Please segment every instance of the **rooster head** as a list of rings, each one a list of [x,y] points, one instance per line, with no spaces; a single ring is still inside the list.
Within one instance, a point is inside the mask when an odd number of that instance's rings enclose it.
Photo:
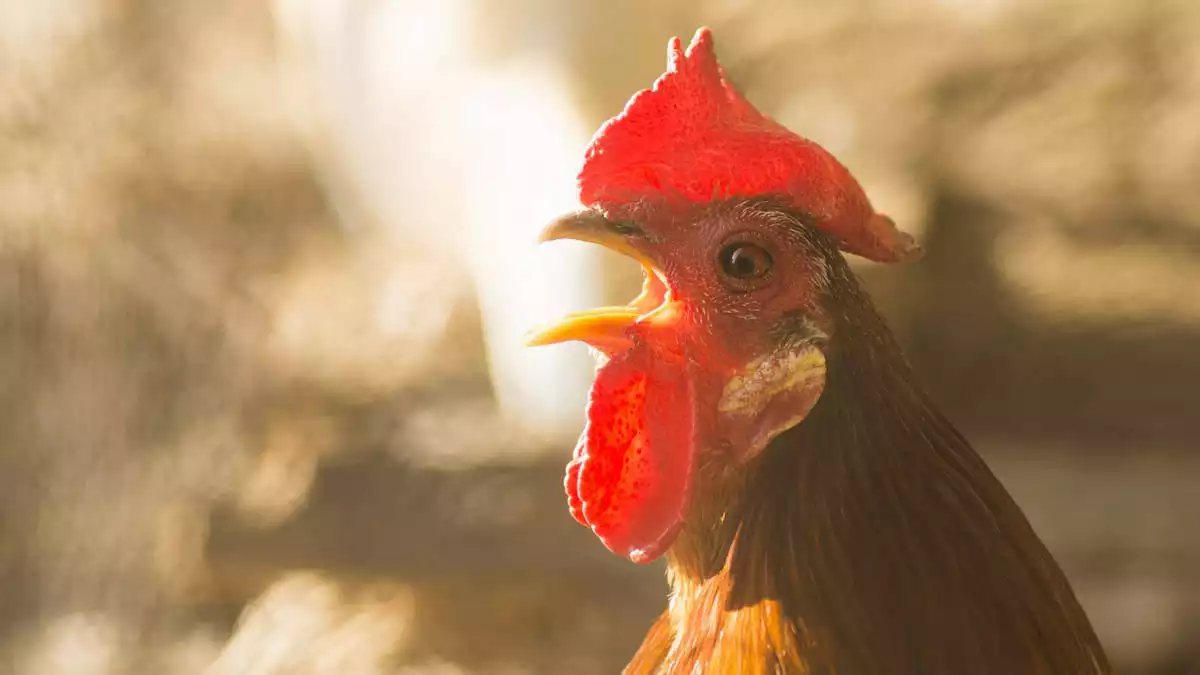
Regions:
[[[577,312],[529,337],[533,346],[580,340],[596,349],[599,365],[589,397],[586,426],[567,470],[565,483],[570,511],[614,552],[641,564],[656,559],[670,547],[687,517],[700,466],[742,464],[759,453],[776,435],[801,422],[819,399],[826,379],[826,356],[833,341],[826,261],[840,250],[885,263],[918,258],[921,249],[888,218],[875,212],[854,176],[826,151],[757,111],[726,79],[716,59],[710,30],[700,29],[685,53],[678,38],[669,42],[667,71],[597,132],[588,149],[579,178],[580,201],[587,209],[558,219],[543,232],[542,240],[575,239],[602,245],[639,261],[646,274],[642,293],[628,305]]]

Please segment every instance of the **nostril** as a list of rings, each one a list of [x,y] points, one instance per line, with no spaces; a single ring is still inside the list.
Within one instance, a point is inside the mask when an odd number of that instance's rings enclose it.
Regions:
[[[645,237],[645,232],[635,221],[623,220],[621,221],[608,221],[607,225],[611,231],[622,236],[629,237]]]

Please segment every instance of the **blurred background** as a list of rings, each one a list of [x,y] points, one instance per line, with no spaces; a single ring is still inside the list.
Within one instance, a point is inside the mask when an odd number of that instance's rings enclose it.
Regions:
[[[591,132],[664,69],[666,39],[710,24],[729,75],[759,107],[836,153],[861,178],[877,207],[924,241],[927,259],[904,268],[858,267],[936,399],[985,455],[1065,567],[1114,660],[1127,675],[1200,674],[1200,243],[1200,4],[1192,0],[915,0],[906,1],[636,0],[46,0],[0,4],[0,672],[35,675],[186,674],[598,674],[618,672],[665,601],[661,566],[637,567],[614,557],[569,517],[560,486],[592,368],[583,348],[521,349],[521,332],[566,310],[632,298],[640,270],[584,245],[533,246],[534,233],[551,217],[575,207],[574,177]]]

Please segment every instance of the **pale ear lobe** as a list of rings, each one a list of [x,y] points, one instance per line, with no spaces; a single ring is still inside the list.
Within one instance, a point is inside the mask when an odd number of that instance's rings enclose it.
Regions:
[[[755,456],[774,438],[802,421],[816,404],[824,388],[826,373],[826,360],[824,354],[816,344],[810,342],[783,346],[748,364],[725,385],[718,407],[723,434],[739,452],[743,460]]]

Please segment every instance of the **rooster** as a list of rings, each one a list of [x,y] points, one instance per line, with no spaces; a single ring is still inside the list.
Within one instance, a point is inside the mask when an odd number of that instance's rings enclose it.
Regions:
[[[1112,672],[1104,651],[1063,573],[1005,489],[917,383],[897,343],[843,258],[844,252],[887,263],[916,260],[922,249],[887,217],[874,211],[857,180],[830,154],[759,112],[728,82],[715,56],[712,32],[701,28],[685,52],[677,38],[668,43],[668,71],[595,134],[578,179],[582,211],[559,218],[544,231],[542,240],[572,239],[600,244],[637,260],[646,271],[642,293],[629,305],[578,312],[529,336],[532,346],[579,340],[591,346],[599,362],[588,402],[586,425],[565,475],[569,511],[613,552],[640,564],[667,557],[671,600],[624,672],[634,673],[1087,675]]]

